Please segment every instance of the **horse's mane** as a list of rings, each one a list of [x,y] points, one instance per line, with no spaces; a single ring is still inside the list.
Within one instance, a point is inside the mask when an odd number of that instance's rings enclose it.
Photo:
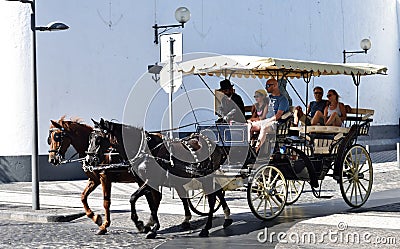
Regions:
[[[60,123],[65,122],[72,124],[78,124],[89,129],[93,129],[94,128],[86,124],[84,124],[84,120],[82,118],[78,117],[70,117],[70,119],[68,120],[66,120],[66,115],[62,115],[64,116],[61,116],[58,122],[58,123],[62,124]]]

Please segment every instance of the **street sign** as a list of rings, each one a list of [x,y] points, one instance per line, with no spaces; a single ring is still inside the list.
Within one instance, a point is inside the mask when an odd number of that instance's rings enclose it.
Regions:
[[[163,63],[168,63],[170,60],[170,44],[171,38],[173,39],[174,43],[174,47],[173,51],[174,57],[174,62],[181,62],[182,60],[183,43],[182,42],[182,33],[171,33],[173,34],[168,34],[160,35],[160,62]]]

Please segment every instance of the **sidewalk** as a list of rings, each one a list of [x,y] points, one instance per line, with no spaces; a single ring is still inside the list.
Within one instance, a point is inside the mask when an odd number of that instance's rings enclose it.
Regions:
[[[284,233],[285,235],[283,239],[274,238],[278,243],[276,248],[370,248],[375,248],[379,247],[390,248],[399,248],[400,242],[400,201],[394,203],[356,210],[347,212],[309,219],[297,223]],[[400,196],[397,196],[397,201],[399,201]]]
[[[84,211],[80,198],[82,192],[86,185],[87,180],[80,180],[76,181],[64,181],[40,182],[40,210],[31,210],[31,204],[32,198],[30,182],[21,182],[0,184],[0,218],[38,222],[63,222],[70,221],[85,215]],[[111,197],[111,211],[115,212],[122,211],[130,211],[130,206],[129,201],[131,194],[135,192],[138,188],[137,184],[133,183],[113,183]],[[184,210],[182,204],[176,193],[169,188],[163,188],[163,196],[159,211],[160,214],[167,214],[184,215]],[[89,206],[96,212],[103,214],[103,197],[100,185],[96,190],[92,192],[88,199]],[[144,197],[139,199],[136,206],[138,212],[149,212],[148,204]],[[230,203],[231,211],[235,213],[241,213],[249,211],[247,206],[237,205],[234,201]]]

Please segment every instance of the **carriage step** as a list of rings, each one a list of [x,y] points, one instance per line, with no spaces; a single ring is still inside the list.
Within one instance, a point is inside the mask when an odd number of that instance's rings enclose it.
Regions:
[[[316,198],[327,199],[329,199],[333,197],[333,194],[332,196],[326,195],[322,196],[316,196]]]

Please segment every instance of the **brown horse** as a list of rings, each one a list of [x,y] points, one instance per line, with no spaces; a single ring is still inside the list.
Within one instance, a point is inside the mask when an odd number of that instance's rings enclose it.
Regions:
[[[87,216],[93,220],[99,227],[97,234],[101,235],[106,233],[111,222],[110,217],[111,191],[112,182],[121,182],[132,183],[136,182],[135,177],[129,172],[127,168],[110,169],[99,171],[90,170],[87,167],[83,167],[85,173],[88,177],[88,182],[84,190],[81,195],[81,199]],[[82,159],[86,156],[86,150],[89,145],[89,137],[94,128],[81,123],[77,120],[66,121],[64,116],[58,121],[51,120],[51,124],[49,132],[48,142],[50,146],[48,162],[54,165],[60,165],[65,157],[65,153],[71,144]],[[87,201],[88,196],[101,184],[102,188],[103,196],[103,203],[105,211],[105,219],[103,223],[101,215],[95,214],[90,208]],[[112,163],[118,163],[121,161],[118,158],[112,157]],[[105,163],[111,163],[109,161]],[[105,160],[110,160],[109,158]]]

